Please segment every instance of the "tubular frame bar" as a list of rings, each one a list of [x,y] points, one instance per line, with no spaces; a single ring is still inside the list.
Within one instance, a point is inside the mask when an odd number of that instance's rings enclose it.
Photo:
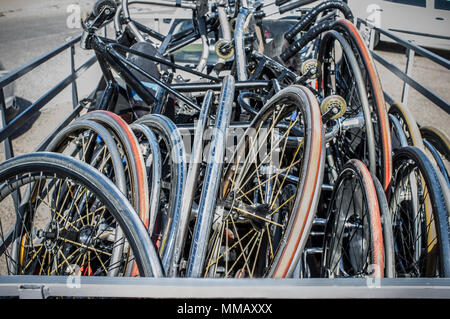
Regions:
[[[9,73],[0,79],[0,88],[2,88],[26,74],[43,63],[67,49],[75,44],[81,40],[81,34],[71,40],[43,55],[30,62],[19,68]]]
[[[409,85],[441,109],[450,114],[450,104],[436,94],[413,79],[406,73],[401,70],[393,64],[382,57],[372,50],[371,51],[372,56],[376,60],[404,82],[404,86]],[[368,21],[358,18],[357,21],[357,29],[362,23],[371,30],[371,38],[373,38],[373,30],[390,38],[400,45],[406,48],[408,52],[408,63],[412,55],[412,51],[436,63],[449,70],[450,70],[450,61],[430,51],[412,43],[404,40],[387,31],[377,27]],[[403,94],[402,100],[408,98]]]
[[[236,298],[305,299],[369,299],[373,298],[394,299],[411,299],[416,298],[439,299],[448,299],[450,295],[450,279],[436,278],[380,279],[376,280],[356,279],[242,279],[167,278],[95,277],[59,276],[0,276],[0,296],[31,298],[45,298],[54,296],[67,297],[165,298],[192,298],[215,299]]]
[[[361,23],[374,30],[390,38],[399,44],[406,48],[408,48],[442,66],[450,70],[450,61],[430,51],[412,43],[404,40],[386,30],[377,27],[368,21],[358,18],[356,23],[360,24]]]
[[[450,104],[437,95],[432,91],[423,86],[405,73],[399,69],[394,65],[376,53],[371,51],[372,56],[385,67],[410,86],[420,93],[429,100],[446,112],[450,114]]]

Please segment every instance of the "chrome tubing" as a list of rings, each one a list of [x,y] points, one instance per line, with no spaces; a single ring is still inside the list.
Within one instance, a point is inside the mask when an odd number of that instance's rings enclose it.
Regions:
[[[223,39],[228,42],[232,42],[232,38],[231,31],[228,19],[225,7],[226,3],[222,0],[217,3],[217,8],[220,25],[222,32]],[[218,65],[222,65],[226,62],[223,58],[219,58],[217,62]]]
[[[174,254],[173,254],[171,266],[170,266],[168,275],[175,278],[178,274],[181,258],[181,254],[184,248],[186,237],[188,227],[193,208],[193,200],[197,187],[198,177],[203,156],[204,136],[205,130],[207,126],[210,109],[214,95],[212,90],[208,90],[205,95],[202,107],[196,127],[190,160],[188,173],[185,188],[182,199],[182,203],[179,226],[177,232]]]
[[[202,44],[202,54],[199,63],[196,68],[196,71],[201,72],[205,69],[209,55],[209,49],[208,40],[206,36],[204,35],[201,36]]]
[[[123,10],[124,16],[127,21],[127,24],[130,25],[131,30],[139,40],[139,42],[143,42],[145,39],[140,32],[133,22],[131,21],[130,16],[128,9],[129,5],[136,4],[152,5],[161,6],[177,7],[189,9],[195,9],[196,5],[193,3],[189,3],[181,1],[179,5],[175,2],[167,1],[134,1],[122,0],[122,4],[118,4],[116,13],[114,19],[114,26],[117,38],[123,33],[120,21],[120,15]],[[124,2],[126,2],[126,7],[124,7]],[[124,11],[123,8],[127,8]],[[142,36],[142,41],[140,39]]]
[[[137,41],[140,42],[145,42],[145,39],[142,34],[138,29],[134,23],[130,18],[129,10],[128,5],[128,0],[122,0],[122,5],[123,15],[127,23],[130,28],[131,32],[135,35]]]
[[[237,17],[236,22],[234,34],[235,56],[236,68],[236,72],[238,81],[244,81],[248,79],[246,67],[246,56],[245,52],[244,31],[244,27],[247,17],[250,13],[249,9],[242,7]]]
[[[201,277],[207,251],[208,241],[215,212],[216,202],[219,189],[219,181],[222,175],[223,161],[224,161],[227,132],[230,122],[234,97],[235,85],[234,77],[228,74],[223,81],[220,100],[216,116],[215,133],[212,139],[208,161],[205,173],[204,182],[202,190],[198,209],[198,213],[193,236],[186,275],[188,277]]]

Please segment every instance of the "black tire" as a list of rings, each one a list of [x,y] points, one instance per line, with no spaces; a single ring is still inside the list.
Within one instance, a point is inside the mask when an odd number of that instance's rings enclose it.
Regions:
[[[445,133],[435,127],[427,126],[420,127],[420,132],[423,139],[425,139],[431,143],[441,155],[444,158],[448,161],[450,161],[450,139]]]
[[[394,171],[390,195],[390,207],[392,219],[395,245],[396,273],[399,277],[450,277],[450,258],[449,225],[445,198],[435,168],[424,152],[415,147],[408,146],[397,150],[394,155]]]
[[[334,187],[331,202],[329,208],[325,230],[322,261],[322,277],[374,277],[379,278],[384,277],[384,261],[383,238],[378,198],[372,178],[366,166],[360,160],[350,160],[343,168]],[[347,211],[342,211],[343,207],[347,207]]]
[[[378,201],[379,205],[381,222],[383,234],[384,263],[384,278],[395,278],[395,264],[394,241],[392,223],[388,202],[383,188],[378,178],[372,175],[372,179],[375,187]]]
[[[342,133],[335,137],[331,142],[337,146],[330,149],[336,149],[335,162],[341,166],[337,168],[339,172],[343,165],[351,159],[358,159],[364,162],[371,172],[376,175],[381,169],[383,159],[379,157],[383,152],[379,149],[381,145],[376,143],[375,134],[375,128],[371,121],[376,115],[369,102],[367,90],[362,72],[356,56],[350,44],[341,34],[333,30],[324,35],[319,52],[318,59],[322,66],[322,77],[319,81],[319,88],[324,97],[336,94],[345,99],[347,106],[345,112],[338,120],[343,122],[342,129]],[[350,126],[347,130],[345,123],[350,121],[354,122],[362,113],[362,119],[356,127]]]
[[[157,137],[161,153],[162,167],[162,181],[160,211],[160,232],[157,246],[162,257],[162,262],[165,270],[168,271],[169,269],[175,243],[175,238],[178,226],[182,203],[181,203],[187,171],[187,167],[183,142],[179,131],[174,123],[170,119],[163,115],[157,114],[149,114],[138,119],[134,124],[140,124],[149,127]]]
[[[6,259],[6,264],[16,266],[8,269],[8,274],[39,274],[44,269],[46,254],[42,259],[44,263],[34,261],[38,256],[42,247],[48,254],[48,260],[52,251],[54,255],[52,262],[52,275],[65,275],[73,273],[74,269],[69,261],[71,257],[63,254],[70,248],[78,247],[76,251],[104,254],[100,251],[105,249],[104,241],[100,235],[106,235],[102,232],[94,239],[91,232],[86,233],[76,227],[80,224],[91,227],[91,231],[99,231],[101,221],[111,215],[111,223],[120,225],[134,254],[135,260],[140,276],[149,276],[162,277],[163,273],[157,254],[144,225],[127,199],[109,179],[87,164],[74,158],[55,153],[39,152],[19,156],[6,161],[0,164],[0,201],[4,204],[4,199],[9,196],[12,192],[24,187],[26,191],[31,189],[32,197],[22,204],[16,217],[16,221],[8,231],[2,222],[2,236],[1,257]],[[49,191],[55,186],[59,185],[58,194],[61,189],[59,179],[63,180],[71,185],[71,191],[65,193],[66,198],[71,197],[73,203],[66,210],[64,202],[59,210],[45,209],[41,211],[44,220],[37,217],[37,210],[43,201],[38,202],[37,198],[42,195],[50,201]],[[95,273],[89,257],[85,268],[85,259],[81,261],[82,267],[78,270],[85,269],[84,275],[106,275],[104,261],[98,257],[97,265],[100,271]],[[69,196],[72,192],[77,192],[80,188],[84,188],[86,196],[90,196],[84,202],[86,210],[74,210],[75,205],[73,200],[78,201],[80,197]],[[102,218],[94,219],[96,211],[89,211],[89,207],[103,207]],[[69,222],[67,213],[76,211],[81,218]],[[54,263],[61,253],[64,261],[55,268]],[[37,239],[42,243],[38,251],[34,247],[38,242],[32,243]],[[19,254],[13,252],[14,247],[18,247]],[[31,256],[30,260],[25,264],[24,259]],[[63,262],[67,265],[59,270]],[[75,262],[75,266],[80,260],[81,256]],[[78,229],[78,234],[74,233],[74,229]],[[48,266],[48,274],[50,274],[50,266]],[[1,217],[6,217],[4,211]],[[91,225],[88,218],[92,218]],[[45,180],[52,179],[51,183]]]

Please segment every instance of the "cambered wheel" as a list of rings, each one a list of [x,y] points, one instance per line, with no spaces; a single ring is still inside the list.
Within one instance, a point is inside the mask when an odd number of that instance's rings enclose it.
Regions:
[[[397,150],[394,156],[394,171],[390,195],[390,206],[393,228],[395,251],[396,271],[397,277],[449,277],[450,271],[449,224],[444,194],[434,167],[424,152],[415,147],[408,146]]]
[[[328,213],[325,230],[322,260],[322,276],[331,278],[342,277],[354,277],[358,278],[365,277],[384,277],[384,259],[383,234],[380,216],[380,208],[375,186],[368,170],[360,160],[351,160],[343,168],[335,185]]]
[[[322,137],[322,123],[318,104],[313,94],[306,87],[292,86],[282,90],[269,100],[251,123],[238,145],[235,153],[225,171],[220,196],[217,201],[211,234],[208,244],[208,250],[203,273],[205,277],[287,277],[291,275],[298,261],[307,238],[317,204],[323,172],[324,149]]]
[[[126,198],[109,179],[87,164],[77,159],[56,153],[41,152],[19,156],[0,164],[0,204],[2,208],[1,223],[1,267],[3,274],[16,275],[67,275],[104,276],[117,269],[117,275],[125,275],[131,261],[135,262],[139,276],[154,276],[161,277],[163,273],[157,254],[144,225]],[[121,259],[117,262],[112,259],[112,252],[117,243],[115,235],[117,227],[121,228],[132,253],[126,256],[134,256],[133,260]],[[11,194],[16,191],[26,194],[16,214],[13,213],[7,201]]]

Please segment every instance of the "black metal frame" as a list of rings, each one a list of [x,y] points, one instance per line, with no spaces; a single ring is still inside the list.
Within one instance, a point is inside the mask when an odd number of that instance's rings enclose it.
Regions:
[[[76,81],[81,75],[95,63],[96,59],[95,57],[90,58],[89,60],[79,67],[75,68],[74,58],[75,50],[75,45],[80,42],[81,36],[77,37],[42,56],[15,70],[0,79],[0,99],[1,113],[3,120],[2,127],[0,131],[0,142],[5,142],[6,146],[6,159],[15,156],[12,147],[9,147],[10,141],[10,137],[37,112],[46,105],[66,87],[72,84],[72,94],[73,112],[69,117],[75,118],[82,109],[78,100],[78,91]],[[26,109],[7,124],[5,114],[6,106],[3,94],[3,88],[7,85],[22,77],[40,65],[48,61],[52,58],[68,49],[70,49],[70,53],[71,73],[55,86],[43,95]]]

